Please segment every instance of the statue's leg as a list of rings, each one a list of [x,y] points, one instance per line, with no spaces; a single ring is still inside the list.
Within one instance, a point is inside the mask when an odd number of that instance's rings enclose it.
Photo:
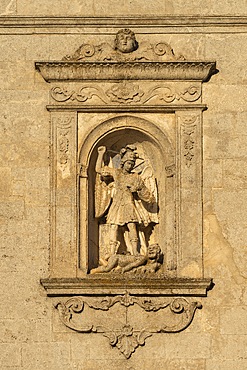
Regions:
[[[100,266],[96,268],[91,270],[90,273],[93,274],[106,272],[110,272],[112,269],[118,265],[118,256],[114,255],[116,256],[111,256],[108,261],[106,266]]]
[[[117,240],[118,225],[112,224],[110,226],[110,243],[111,255],[113,255],[117,253],[118,245],[119,247],[119,242]]]
[[[137,228],[135,223],[128,223],[127,225],[129,232],[129,238],[131,243],[132,249],[131,254],[136,255],[138,254],[138,237]]]

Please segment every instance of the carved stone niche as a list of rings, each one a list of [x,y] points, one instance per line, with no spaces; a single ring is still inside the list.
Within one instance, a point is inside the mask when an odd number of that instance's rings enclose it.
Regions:
[[[50,277],[41,281],[49,296],[60,297],[56,304],[62,323],[79,332],[99,332],[108,337],[112,346],[116,346],[127,358],[154,333],[182,331],[191,323],[196,309],[202,307],[195,297],[205,296],[212,285],[212,280],[203,276],[202,216],[202,112],[207,108],[202,102],[202,83],[209,80],[216,71],[216,62],[187,61],[181,56],[177,57],[170,46],[164,42],[154,45],[147,43],[138,43],[133,32],[125,29],[118,32],[113,45],[104,42],[100,45],[82,44],[75,53],[57,62],[36,62],[36,68],[47,82],[51,83],[50,102],[47,108],[51,113],[51,146],[52,150],[51,181],[51,264]],[[111,319],[110,312],[119,318],[118,323]],[[109,311],[106,322],[104,311]],[[144,328],[143,321],[149,324]]]

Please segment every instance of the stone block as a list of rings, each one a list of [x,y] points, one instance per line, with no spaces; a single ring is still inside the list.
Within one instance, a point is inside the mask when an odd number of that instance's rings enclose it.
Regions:
[[[106,360],[89,360],[77,362],[77,370],[95,370],[96,367],[99,370],[105,370],[103,369],[112,370],[136,370],[140,369],[145,370],[155,370],[159,369],[174,370],[205,370],[205,360],[202,359],[198,360],[184,360],[172,359],[174,360],[165,359],[159,358],[161,359],[141,358],[135,359],[136,353],[134,356],[128,360],[124,359],[120,360],[114,360],[110,359]]]
[[[0,220],[1,218],[6,219],[12,219],[19,220],[23,219],[25,214],[24,203],[23,199],[19,199],[17,196],[16,198],[9,200],[5,202],[0,202]]]
[[[236,307],[228,308],[224,308],[220,316],[220,330],[221,334],[230,335],[230,334],[238,336],[239,335],[245,335],[247,331],[247,306],[238,306]]]
[[[0,365],[3,370],[8,369],[9,366],[20,366],[22,365],[21,360],[21,349],[20,345],[16,344],[6,343],[0,343]]]
[[[216,77],[217,83],[223,84],[246,85],[247,81],[247,73],[245,67],[244,57],[239,51],[239,45],[244,48],[246,48],[246,40],[245,35],[238,33],[230,35],[216,34],[207,35],[205,42],[205,55],[206,59],[213,59],[217,60],[217,65],[220,72]],[[233,55],[239,55],[235,60],[234,69],[232,64],[229,59],[225,57],[225,52],[226,42],[229,49]]]
[[[246,359],[234,360],[219,360],[211,359],[207,361],[205,370],[230,370],[234,369],[237,370],[241,370],[246,369],[247,365],[247,361]]]
[[[203,187],[206,188],[221,188],[223,185],[223,177],[222,160],[212,159],[206,159],[204,162],[203,167],[204,171],[203,178]]]
[[[0,199],[8,198],[11,195],[12,191],[12,178],[11,169],[8,167],[0,167]]]
[[[247,185],[247,176],[246,172],[245,165],[246,162],[242,159],[243,160],[237,159],[226,159],[224,160],[223,161],[223,168],[224,184],[224,188],[229,189],[246,189]],[[247,140],[247,135],[246,138]]]
[[[144,3],[140,0],[133,2],[130,0],[126,0],[120,3],[115,0],[110,6],[108,0],[104,0],[100,3],[94,3],[92,0],[85,2],[85,0],[73,0],[70,7],[65,0],[58,2],[58,0],[54,1],[51,5],[45,2],[40,3],[35,1],[31,3],[26,0],[17,0],[17,9],[18,15],[45,15],[62,16],[65,14],[69,16],[81,14],[85,16],[120,16],[124,14],[129,16],[146,14],[155,16],[166,15],[201,15],[239,15],[239,14],[243,15],[247,14],[244,0],[239,0],[238,7],[236,8],[234,1],[230,0],[227,3],[221,0],[216,7],[213,1],[209,0],[205,2],[196,0],[183,2],[182,0],[169,0],[165,2],[158,0],[154,3]],[[5,12],[5,7],[3,7]]]
[[[211,354],[212,358],[219,361],[222,360],[237,360],[235,361],[243,360],[247,361],[246,347],[247,343],[247,339],[246,335],[239,334],[237,335],[223,335],[212,338],[212,349]]]
[[[172,338],[170,334],[165,334],[165,341],[164,345],[166,349],[167,358],[172,359],[177,358],[177,359],[181,358],[186,359],[205,359],[210,358],[211,344],[211,335],[204,333],[188,333],[182,332],[178,334],[172,334]]]
[[[44,342],[38,343],[24,343],[22,346],[22,363],[24,368],[28,370],[35,370],[54,369],[58,367],[66,369],[70,363],[70,344],[61,342],[53,343],[42,343]]]
[[[0,16],[3,16],[12,15],[16,14],[17,10],[17,5],[16,1],[10,0],[3,0],[0,5]]]

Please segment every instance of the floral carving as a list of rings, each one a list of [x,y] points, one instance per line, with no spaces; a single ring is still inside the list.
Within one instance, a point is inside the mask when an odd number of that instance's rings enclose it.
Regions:
[[[187,116],[183,117],[183,123],[182,127],[183,133],[183,143],[185,162],[187,167],[191,166],[194,155],[195,135],[196,127],[197,126],[192,124],[197,120],[197,116],[193,115],[191,116]]]
[[[108,332],[106,331],[103,335],[109,338],[111,346],[116,346],[120,351],[127,359],[131,357],[132,353],[134,353],[136,348],[141,345],[145,345],[145,340],[153,334],[144,330],[138,333],[133,333],[133,328],[129,325],[128,324],[123,326],[121,330],[116,332]]]
[[[120,103],[121,104],[125,104],[132,103],[132,102],[136,103],[141,101],[141,98],[144,94],[144,92],[140,90],[139,86],[135,84],[124,81],[123,83],[115,85],[108,90],[106,91],[106,95],[109,97],[111,101]]]
[[[68,162],[68,154],[69,146],[68,131],[64,130],[66,131],[60,131],[58,139],[59,158],[59,162],[61,165],[62,166],[66,165]]]
[[[58,163],[63,173],[68,169],[69,161],[70,139],[69,141],[70,137],[71,124],[73,120],[73,118],[64,116],[66,117],[56,118],[54,118],[53,121],[56,125],[57,129],[57,147]]]
[[[172,299],[166,298],[165,301],[155,302],[157,298],[153,299],[131,296],[127,293],[123,296],[107,297],[95,302],[95,298],[73,297],[64,303],[58,302],[55,307],[58,310],[61,321],[68,327],[76,331],[86,333],[88,332],[101,333],[108,338],[111,346],[118,348],[123,355],[128,359],[138,347],[144,345],[146,339],[156,333],[173,333],[181,331],[190,325],[193,319],[196,309],[202,307],[199,302],[190,302],[183,298],[178,298]],[[106,327],[102,326],[89,325],[85,326],[81,325],[82,317],[81,317],[86,303],[90,308],[103,311],[108,310],[116,303],[124,306],[127,311],[129,306],[137,304],[147,312],[153,312],[162,309],[164,313],[164,324],[161,326],[139,329],[134,328],[126,322],[121,328],[110,329]]]

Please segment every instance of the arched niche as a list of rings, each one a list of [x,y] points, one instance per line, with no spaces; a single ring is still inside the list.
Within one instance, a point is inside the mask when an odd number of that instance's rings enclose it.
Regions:
[[[170,259],[167,253],[167,246],[173,246],[173,255],[176,248],[174,231],[175,221],[175,191],[174,176],[167,176],[167,167],[174,165],[174,149],[166,133],[158,127],[155,123],[137,116],[128,115],[124,115],[108,119],[97,125],[86,137],[81,146],[79,154],[79,161],[84,171],[84,176],[80,177],[79,196],[80,201],[79,212],[79,226],[80,234],[79,241],[80,263],[80,269],[88,274],[91,269],[98,266],[100,254],[99,240],[100,238],[100,220],[96,218],[94,213],[95,207],[94,194],[96,173],[95,168],[98,153],[97,150],[99,146],[104,146],[113,153],[119,153],[120,149],[128,144],[133,144],[137,147],[137,151],[141,157],[149,160],[157,183],[158,199],[158,213],[159,223],[154,225],[152,229],[148,231],[150,239],[149,241],[158,243],[164,256],[163,270],[166,271],[166,261]]]

